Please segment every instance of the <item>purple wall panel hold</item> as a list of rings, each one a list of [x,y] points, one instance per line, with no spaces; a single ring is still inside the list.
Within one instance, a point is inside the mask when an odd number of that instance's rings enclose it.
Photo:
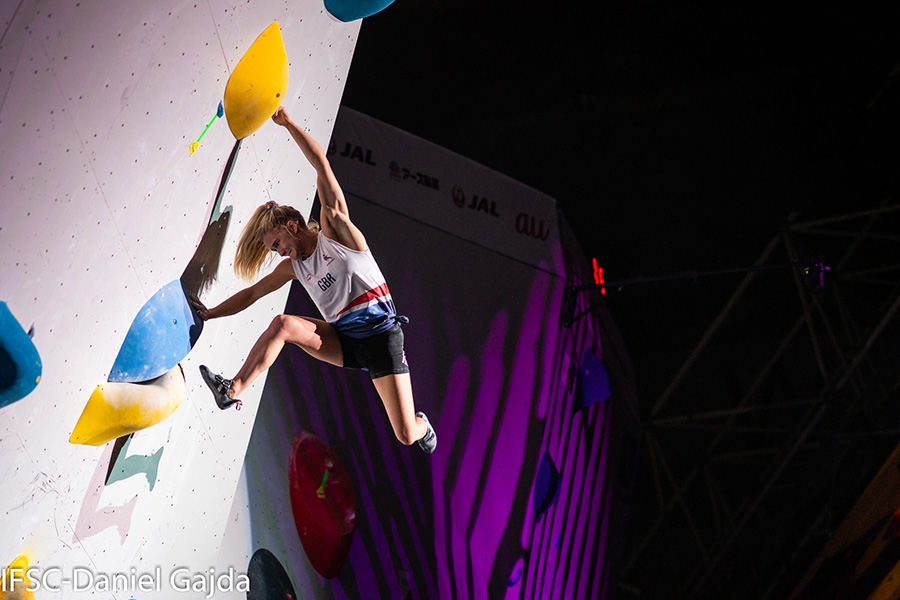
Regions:
[[[535,520],[539,522],[547,509],[558,500],[560,491],[560,477],[559,472],[549,453],[545,453],[541,459],[536,478],[533,495],[533,508],[535,515]]]
[[[593,351],[589,349],[585,354],[579,369],[579,379],[573,405],[573,410],[578,411],[594,403],[603,401],[611,395],[611,388],[607,371],[600,359],[596,357]]]

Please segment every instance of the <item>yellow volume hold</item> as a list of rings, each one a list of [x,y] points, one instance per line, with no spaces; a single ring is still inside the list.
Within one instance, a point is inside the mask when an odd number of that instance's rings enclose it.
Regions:
[[[238,63],[227,82],[223,101],[225,114],[229,127],[235,138],[239,140],[247,137],[259,129],[275,112],[283,102],[287,88],[289,70],[286,50],[278,22],[273,22],[252,44]]]
[[[88,401],[69,439],[70,443],[99,446],[118,438],[152,426],[168,418],[182,403],[186,396],[186,384],[182,367],[178,365],[158,378],[142,383],[109,382],[97,386]]]
[[[28,558],[24,555],[20,555],[12,561],[8,567],[0,570],[3,574],[0,578],[0,600],[34,600],[34,593],[30,590],[34,587],[33,583],[27,575],[29,564]]]

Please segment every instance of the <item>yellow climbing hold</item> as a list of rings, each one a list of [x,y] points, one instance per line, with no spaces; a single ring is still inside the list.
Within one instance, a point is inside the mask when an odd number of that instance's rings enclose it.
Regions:
[[[22,555],[14,559],[7,568],[2,570],[2,581],[0,581],[0,600],[34,600],[35,597],[33,592],[28,590],[28,588],[34,587],[27,575],[27,571],[29,567],[29,562],[26,556]]]
[[[182,403],[186,395],[186,385],[182,367],[179,365],[158,378],[142,383],[109,382],[97,386],[88,401],[78,421],[70,438],[69,443],[99,446],[116,439],[159,423],[171,415]]]
[[[279,106],[283,103],[288,83],[288,63],[286,51],[278,22],[273,22],[251,45],[236,66],[227,83],[224,95],[224,111],[229,126],[235,138],[239,140],[247,137],[260,128],[275,112]]]

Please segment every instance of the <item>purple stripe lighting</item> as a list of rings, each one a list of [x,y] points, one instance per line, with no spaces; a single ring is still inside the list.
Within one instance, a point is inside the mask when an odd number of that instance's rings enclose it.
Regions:
[[[454,526],[450,532],[450,556],[456,578],[451,596],[458,597],[468,589],[468,582],[471,576],[469,560],[471,556],[467,535],[474,512],[475,502],[481,489],[481,475],[488,444],[491,439],[491,431],[498,406],[496,400],[503,387],[504,364],[502,358],[508,323],[507,314],[503,312],[496,315],[483,352],[484,360],[482,366],[480,382],[473,413],[466,435],[455,436],[455,445],[460,447],[462,458],[455,478],[448,472],[444,482],[449,483],[453,480],[449,503],[450,512]]]
[[[441,598],[451,598],[453,586],[450,554],[448,552],[452,523],[452,512],[446,499],[444,483],[449,467],[449,463],[454,454],[453,447],[449,451],[443,450],[448,446],[453,446],[459,435],[463,411],[456,410],[450,411],[445,409],[441,414],[440,439],[441,451],[433,455],[433,469],[432,484],[434,499],[434,542],[438,565],[445,565],[437,570],[438,586]],[[467,358],[461,356],[454,363],[450,371],[445,407],[457,407],[463,405],[470,379],[470,365]],[[449,438],[450,444],[441,441]]]
[[[438,433],[438,451],[431,456],[397,442],[380,399],[366,374],[318,363],[294,347],[273,369],[264,402],[276,439],[255,442],[256,459],[247,458],[258,469],[269,469],[266,451],[277,453],[288,428],[308,429],[328,441],[351,469],[358,500],[357,535],[344,568],[335,580],[324,581],[295,561],[290,568],[299,593],[318,598],[394,598],[462,600],[488,598],[598,598],[605,595],[608,575],[604,562],[613,507],[607,474],[614,412],[621,386],[622,365],[604,360],[613,393],[605,402],[585,402],[582,410],[573,410],[581,363],[588,356],[601,357],[600,322],[590,316],[571,328],[558,327],[564,284],[557,277],[518,265],[497,265],[515,293],[497,289],[459,303],[448,302],[447,279],[403,277],[395,292],[408,304],[413,298],[407,344],[417,407],[428,414]],[[538,472],[544,456],[552,458],[559,471],[558,501],[547,505],[539,521],[535,501]],[[270,547],[279,547],[271,538],[292,533],[283,523],[252,523]],[[414,274],[423,272],[417,256],[404,255],[403,268]],[[289,308],[287,312],[309,315],[309,310]],[[279,486],[266,485],[266,494],[277,493]],[[279,545],[297,547],[296,540]]]
[[[523,511],[517,508],[518,483],[524,467],[533,469],[538,461],[533,457],[526,461],[527,445],[527,431],[537,386],[538,366],[538,350],[546,321],[537,317],[546,314],[546,278],[538,277],[533,284],[515,351],[512,371],[508,380],[508,391],[500,413],[499,428],[493,453],[489,455],[491,462],[478,515],[470,539],[470,545],[476,588],[488,586],[502,536],[512,520],[519,526]]]

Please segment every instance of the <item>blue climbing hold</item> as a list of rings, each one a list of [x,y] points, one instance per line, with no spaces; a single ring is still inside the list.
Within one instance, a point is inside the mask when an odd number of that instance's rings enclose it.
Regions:
[[[535,522],[539,522],[546,511],[559,499],[561,487],[561,480],[559,471],[548,453],[545,452],[538,469],[534,490],[533,501],[534,502]]]
[[[579,379],[576,388],[573,401],[573,413],[593,404],[601,402],[611,395],[611,389],[609,377],[606,369],[602,362],[595,356],[589,347],[585,352],[579,371]]]
[[[520,557],[513,568],[513,572],[508,580],[507,585],[508,588],[512,588],[516,586],[521,580],[523,576],[524,572],[524,560]]]
[[[379,12],[391,4],[394,0],[324,0],[324,4],[327,11],[338,20],[345,22],[349,22],[368,17],[373,15]]]
[[[204,324],[189,301],[187,291],[180,280],[175,280],[162,288],[147,301],[133,321],[114,363],[108,381],[113,382],[126,382],[137,383],[157,378],[169,371],[182,361],[199,338]]]
[[[41,378],[42,370],[42,363],[38,352],[31,339],[10,311],[5,302],[0,302],[0,408],[23,398],[34,390]]]

